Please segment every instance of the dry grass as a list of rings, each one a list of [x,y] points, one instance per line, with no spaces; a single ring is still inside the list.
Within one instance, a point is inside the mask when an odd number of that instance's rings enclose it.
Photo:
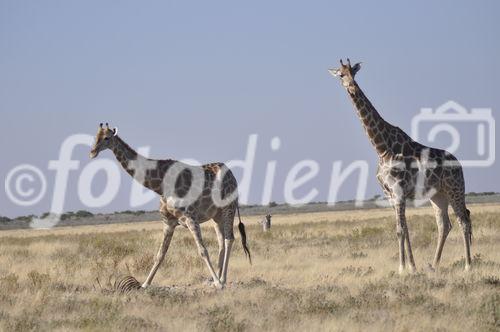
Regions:
[[[472,205],[474,230],[474,264],[472,273],[463,273],[463,250],[459,227],[455,224],[446,245],[440,273],[425,272],[424,268],[432,258],[436,239],[435,224],[430,209],[409,210],[409,225],[419,272],[414,275],[397,276],[397,247],[393,214],[387,210],[331,212],[275,216],[271,233],[262,233],[256,219],[246,218],[250,245],[254,258],[254,266],[248,266],[237,238],[231,261],[228,288],[222,292],[204,285],[207,272],[195,249],[195,245],[188,231],[180,228],[175,235],[165,263],[160,269],[150,289],[125,295],[104,293],[94,288],[96,277],[105,282],[109,276],[131,273],[140,280],[144,280],[161,239],[161,223],[148,223],[74,227],[43,231],[27,230],[5,231],[0,234],[0,330],[13,331],[40,330],[174,330],[232,331],[281,330],[472,330],[498,331],[500,325],[500,206],[488,205]],[[215,259],[216,241],[212,228],[204,227],[205,240],[211,251],[211,257]]]

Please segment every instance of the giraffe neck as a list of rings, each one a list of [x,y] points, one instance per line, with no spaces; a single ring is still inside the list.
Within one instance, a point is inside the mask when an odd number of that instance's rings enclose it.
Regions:
[[[149,159],[139,154],[119,137],[115,135],[111,148],[118,162],[121,164],[122,168],[138,182],[145,187],[154,191],[160,195],[163,193],[162,186],[162,180],[168,169],[175,161],[171,160],[157,160]]]
[[[366,133],[379,156],[383,156],[391,152],[390,132],[396,128],[384,120],[360,88],[356,82],[353,82],[353,85],[347,88],[348,93],[357,111],[358,116],[361,121]]]

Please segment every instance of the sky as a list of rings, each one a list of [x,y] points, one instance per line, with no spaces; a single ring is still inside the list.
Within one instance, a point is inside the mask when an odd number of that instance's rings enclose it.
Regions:
[[[493,118],[498,118],[500,59],[498,1],[420,1],[411,3],[398,1],[250,1],[12,1],[0,0],[0,177],[6,180],[10,171],[19,165],[29,164],[41,170],[46,178],[46,193],[36,204],[23,206],[13,202],[5,190],[0,191],[0,215],[11,216],[44,213],[52,206],[56,171],[49,169],[49,161],[58,159],[62,142],[73,134],[94,135],[101,121],[119,128],[120,136],[134,148],[150,146],[150,156],[157,158],[194,159],[203,163],[245,158],[250,135],[258,135],[250,191],[246,203],[261,203],[268,161],[277,162],[271,201],[285,201],[283,186],[290,171],[299,161],[312,160],[318,164],[317,174],[295,191],[298,198],[317,188],[313,201],[324,201],[328,198],[333,162],[341,163],[342,169],[361,159],[369,165],[366,198],[382,193],[375,179],[377,157],[364,132],[345,91],[337,79],[329,75],[327,69],[338,65],[339,59],[349,57],[364,64],[355,79],[386,120],[410,133],[412,119],[424,108],[435,109],[451,99],[467,108],[491,108]],[[89,162],[89,146],[79,145],[72,153],[73,160],[79,161],[78,169],[70,171],[63,205],[66,212],[85,208],[95,213],[130,209],[131,178],[122,171],[120,188],[114,200],[100,208],[87,208],[78,195],[79,178]],[[500,191],[498,178],[500,163],[496,162],[487,167],[464,169],[467,191]],[[476,124],[459,123],[462,147],[454,153],[461,159],[473,156],[477,137]],[[347,200],[356,197],[357,176],[354,172],[340,188],[337,200]],[[92,191],[96,196],[106,185],[106,176],[101,172],[92,180]],[[450,138],[444,134],[437,137],[432,146],[443,148],[450,146]],[[158,201],[154,200],[139,209],[151,210],[158,208]],[[271,149],[271,142],[276,137],[280,139],[279,149]],[[103,152],[99,158],[114,160],[111,152]]]

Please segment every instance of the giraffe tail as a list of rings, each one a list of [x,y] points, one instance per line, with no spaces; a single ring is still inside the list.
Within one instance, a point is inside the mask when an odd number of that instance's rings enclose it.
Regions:
[[[245,254],[251,264],[252,264],[251,255],[247,244],[247,240],[245,228],[244,224],[242,222],[239,209],[239,205],[237,201],[236,203],[236,205],[239,221],[238,228],[240,233],[242,244]]]

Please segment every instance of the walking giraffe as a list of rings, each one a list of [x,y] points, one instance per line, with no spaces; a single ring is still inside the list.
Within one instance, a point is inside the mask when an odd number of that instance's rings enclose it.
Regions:
[[[405,266],[405,252],[408,256],[410,272],[416,271],[405,214],[406,199],[418,199],[424,196],[429,197],[435,212],[438,231],[438,240],[432,267],[435,271],[438,267],[445,241],[452,227],[448,214],[448,205],[452,206],[463,232],[463,238],[465,250],[465,269],[470,271],[471,263],[470,247],[472,236],[472,229],[470,213],[465,204],[465,186],[462,168],[459,162],[453,155],[446,151],[425,146],[411,139],[403,130],[386,122],[380,115],[357,84],[354,78],[360,67],[360,62],[352,66],[348,58],[346,66],[340,59],[341,67],[328,70],[334,76],[339,77],[354,105],[364,128],[379,157],[378,163],[377,178],[387,198],[395,210],[397,221],[397,234],[399,245],[399,272],[403,273]]]
[[[214,284],[218,288],[223,288],[226,282],[230,253],[234,239],[233,224],[236,210],[239,218],[239,229],[245,254],[251,262],[251,257],[246,241],[246,232],[239,213],[237,180],[224,163],[214,163],[201,166],[192,166],[173,160],[154,160],[145,158],[136,152],[117,135],[117,129],[110,129],[107,123],[105,128],[101,122],[90,155],[93,160],[103,150],[110,149],[126,172],[141,184],[160,195],[160,211],[164,225],[163,240],[152,268],[146,280],[141,286],[145,288],[150,285],[167,252],[176,227],[182,225],[190,230],[196,243],[199,254],[207,266]],[[208,252],[202,240],[200,224],[209,220],[214,219],[219,248],[218,271],[215,272],[210,260]]]

